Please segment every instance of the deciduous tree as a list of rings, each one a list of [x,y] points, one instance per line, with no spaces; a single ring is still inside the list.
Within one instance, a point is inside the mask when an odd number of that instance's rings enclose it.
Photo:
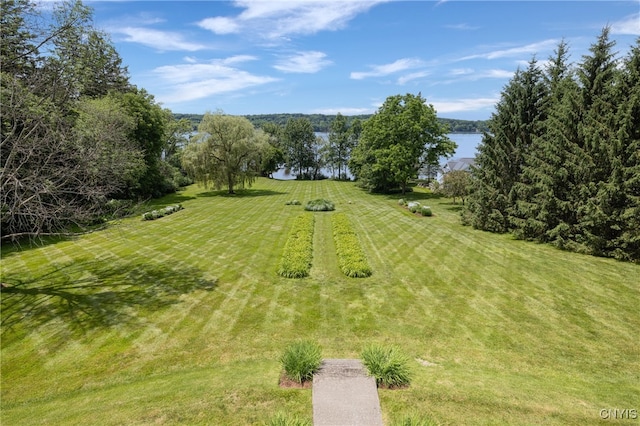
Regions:
[[[409,180],[415,178],[421,166],[427,164],[436,164],[442,156],[452,156],[457,145],[446,137],[447,129],[437,121],[435,109],[420,95],[407,94],[390,96],[373,116],[363,124],[363,128],[358,145],[353,150],[348,167],[365,188],[371,191],[388,191],[398,188],[405,193]]]
[[[252,125],[246,118],[226,115],[220,112],[212,114],[207,112],[198,128],[198,134],[187,147],[182,158],[184,169],[198,182],[207,187],[212,184],[217,190],[226,185],[229,194],[234,194],[236,185],[251,185],[260,171],[260,152],[262,148],[261,142],[256,138],[256,133]]]

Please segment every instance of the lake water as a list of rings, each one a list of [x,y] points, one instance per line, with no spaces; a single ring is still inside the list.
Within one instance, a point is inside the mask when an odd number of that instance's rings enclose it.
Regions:
[[[448,137],[455,142],[458,146],[454,155],[451,159],[442,158],[440,162],[442,166],[449,160],[463,158],[474,158],[477,152],[477,147],[482,141],[482,133],[453,133],[448,135]],[[286,180],[295,179],[295,175],[289,174],[283,169],[282,169],[272,175],[276,179]],[[322,173],[326,176],[331,177],[332,175],[331,171],[323,168]],[[328,135],[327,133],[316,133],[316,135],[327,139]]]

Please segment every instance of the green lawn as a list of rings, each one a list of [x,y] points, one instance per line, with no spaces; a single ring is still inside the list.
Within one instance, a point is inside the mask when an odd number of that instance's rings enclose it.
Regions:
[[[447,424],[592,424],[601,421],[600,409],[640,409],[640,266],[566,252],[460,226],[457,206],[419,191],[406,197],[432,206],[434,217],[415,216],[396,204],[400,196],[369,195],[348,182],[284,182],[261,179],[251,189],[236,197],[194,186],[153,204],[157,207],[181,202],[185,209],[158,220],[127,219],[92,234],[22,251],[2,250],[2,282],[12,287],[2,291],[1,407],[0,422],[4,425],[64,424],[262,424],[280,410],[311,419],[311,390],[279,389],[279,357],[287,344],[301,337],[319,342],[326,358],[355,358],[368,343],[395,344],[411,357],[414,380],[407,390],[379,390],[384,420],[389,424],[411,412]],[[305,202],[318,197],[336,202],[336,212],[317,212],[315,222],[313,264],[308,279],[286,279],[275,274],[292,222],[304,209],[284,202],[295,199]],[[348,278],[338,269],[330,217],[340,211],[348,215],[374,273],[370,278]]]

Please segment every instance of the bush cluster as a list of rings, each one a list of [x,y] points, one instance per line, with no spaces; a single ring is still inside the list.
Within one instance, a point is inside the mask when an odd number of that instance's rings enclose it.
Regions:
[[[374,377],[378,386],[382,386],[390,388],[395,387],[401,387],[409,385],[411,380],[411,372],[409,366],[409,359],[395,346],[384,347],[379,345],[373,344],[365,348],[361,355],[364,364],[367,368],[370,375]]]
[[[342,272],[349,277],[367,277],[371,275],[372,271],[367,261],[356,234],[351,225],[347,216],[343,213],[339,213],[332,216],[332,225],[333,235],[337,253],[339,266]]]
[[[308,202],[307,203],[304,208],[308,211],[331,211],[335,210],[335,205],[331,201],[324,199],[316,199]]]
[[[285,375],[290,379],[299,383],[313,379],[313,374],[317,371],[321,363],[322,359],[321,349],[319,345],[313,342],[306,340],[299,340],[288,345],[280,359]]]
[[[310,214],[302,214],[295,219],[290,231],[282,256],[281,261],[277,270],[278,275],[289,278],[300,278],[308,276],[312,261],[313,236],[314,228],[314,216]]]
[[[166,216],[183,209],[182,204],[168,206],[162,209],[145,212],[142,216],[143,220],[154,220]]]
[[[301,202],[299,200],[295,199],[293,200],[292,200],[285,202],[285,205],[301,205]]]
[[[413,201],[407,202],[404,198],[397,201],[399,205],[407,207],[407,209],[413,213],[419,213],[423,216],[432,216],[433,213],[430,207],[421,205],[418,201]]]

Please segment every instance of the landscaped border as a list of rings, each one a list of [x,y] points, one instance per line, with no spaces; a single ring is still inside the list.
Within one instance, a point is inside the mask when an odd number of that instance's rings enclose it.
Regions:
[[[343,213],[338,213],[332,216],[332,230],[338,258],[338,264],[342,272],[349,277],[355,278],[362,277],[367,277],[373,274],[363,250],[347,216]]]
[[[300,278],[307,277],[311,268],[313,253],[313,246],[314,218],[313,214],[306,213],[300,215],[295,219],[286,242],[280,263],[277,271],[278,275],[289,278]]]

